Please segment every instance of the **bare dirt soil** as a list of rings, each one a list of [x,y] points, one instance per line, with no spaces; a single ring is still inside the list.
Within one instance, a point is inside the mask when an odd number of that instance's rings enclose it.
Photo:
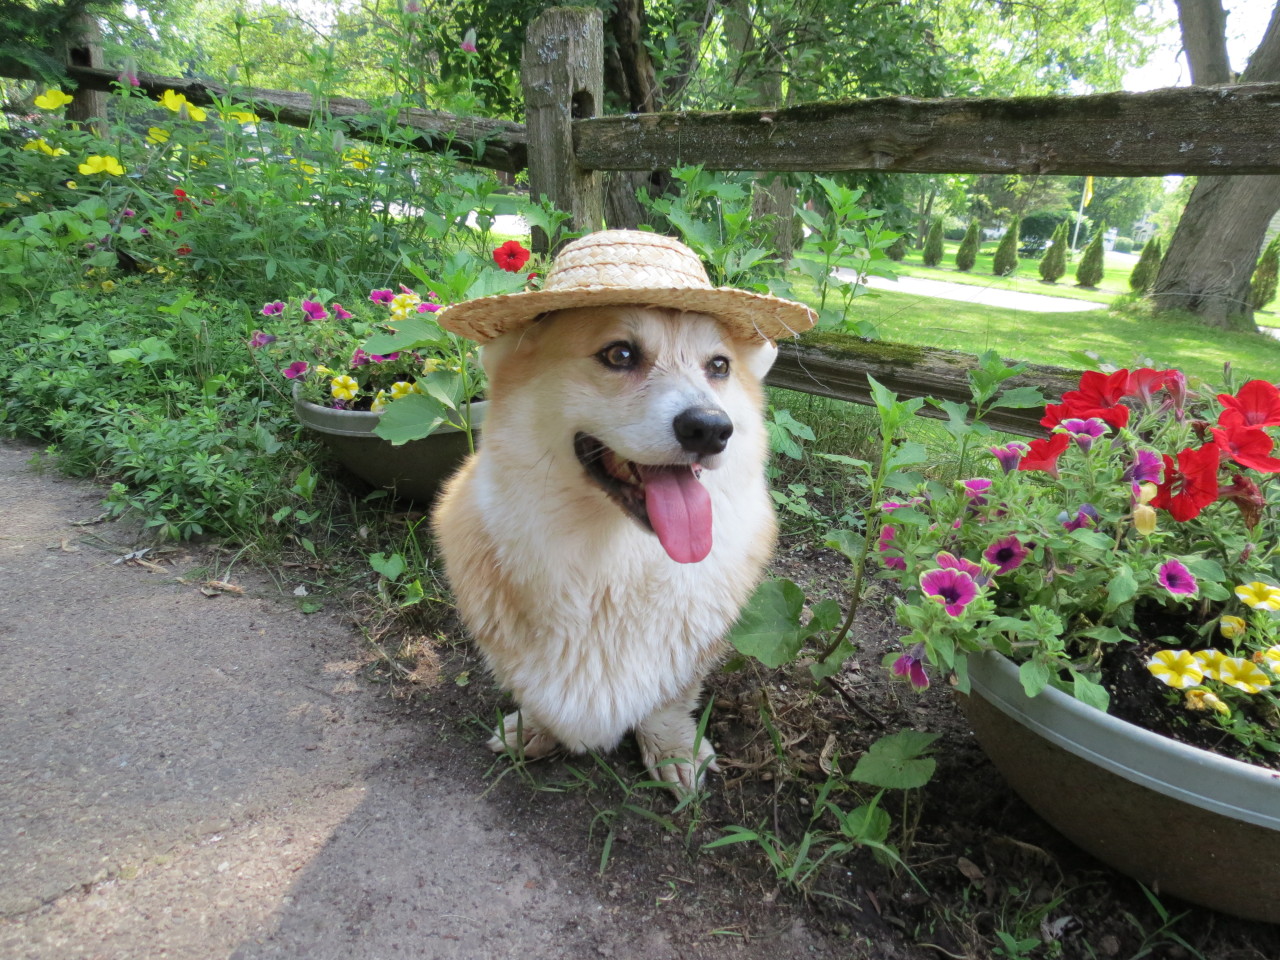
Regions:
[[[0,955],[13,958],[234,957],[380,958],[419,957],[851,958],[855,960],[1014,957],[1280,959],[1280,931],[1163,899],[1167,921],[1137,885],[1073,849],[1013,796],[980,752],[944,684],[920,694],[888,677],[880,661],[896,647],[897,631],[873,603],[857,625],[859,650],[834,688],[814,686],[803,664],[772,672],[748,665],[712,677],[710,734],[724,766],[702,801],[675,814],[669,794],[648,787],[633,743],[605,758],[559,757],[521,767],[483,750],[487,726],[508,707],[449,614],[383,625],[371,645],[334,597],[318,613],[302,614],[293,591],[303,575],[294,570],[246,571],[212,545],[148,555],[155,567],[115,561],[146,541],[127,525],[77,525],[98,514],[99,489],[34,472],[24,464],[32,449],[0,442],[0,744]],[[905,727],[936,732],[937,774],[918,794],[885,796],[907,871],[860,849],[827,861],[800,886],[783,880],[807,829],[815,838],[805,856],[816,860],[835,824],[811,811],[833,763],[849,764],[878,737]],[[785,544],[775,566],[816,596],[837,592],[848,567],[831,553]],[[702,849],[735,824],[778,837],[776,867],[755,843]],[[846,809],[870,798],[869,790],[833,793]],[[207,595],[216,576],[246,591]],[[1018,952],[999,935],[1027,941]]]

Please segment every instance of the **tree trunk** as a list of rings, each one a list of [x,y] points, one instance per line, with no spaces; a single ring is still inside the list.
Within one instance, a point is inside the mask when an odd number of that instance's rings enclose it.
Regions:
[[[1280,176],[1201,177],[1193,188],[1150,293],[1159,311],[1186,310],[1208,326],[1256,329],[1250,298],[1250,280],[1270,221],[1280,207]],[[1225,51],[1225,21],[1220,0],[1177,0],[1193,80],[1198,84],[1231,82]],[[1280,81],[1280,4],[1276,5],[1264,36],[1241,77],[1243,82]],[[1204,35],[1207,24],[1217,24],[1217,32],[1212,41]]]
[[[63,48],[63,62],[72,66],[103,68],[102,34],[98,21],[92,14],[83,13],[75,19],[73,28],[75,32]],[[106,134],[107,93],[80,86],[73,95],[73,100],[67,106],[65,116],[67,120],[83,124],[91,123],[95,133],[103,138]]]

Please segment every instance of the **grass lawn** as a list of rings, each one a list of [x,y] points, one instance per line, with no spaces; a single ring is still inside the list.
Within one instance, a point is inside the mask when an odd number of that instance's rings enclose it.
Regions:
[[[854,301],[851,316],[877,324],[880,339],[973,353],[991,350],[1008,359],[1072,367],[1078,366],[1068,355],[1074,351],[1093,351],[1117,366],[1152,365],[1178,368],[1220,385],[1224,363],[1231,362],[1237,384],[1254,377],[1280,382],[1280,341],[1270,336],[1211,329],[1183,320],[1165,320],[1143,316],[1137,308],[1122,312],[1106,310],[1070,313],[1033,313],[875,290]]]
[[[961,272],[955,268],[955,252],[960,244],[948,241],[943,243],[945,252],[941,264],[937,268],[926,267],[922,262],[922,251],[910,249],[903,261],[886,263],[888,269],[906,276],[986,286],[1026,293],[1035,293],[1108,303],[1120,295],[1129,293],[1128,277],[1137,261],[1137,254],[1104,253],[1104,277],[1098,289],[1088,289],[1077,286],[1074,281],[1074,273],[1080,257],[1067,265],[1067,273],[1054,285],[1041,280],[1038,271],[1040,260],[1020,257],[1018,269],[1008,277],[995,277],[992,272],[992,262],[998,241],[987,242],[981,245],[975,265],[971,271]]]

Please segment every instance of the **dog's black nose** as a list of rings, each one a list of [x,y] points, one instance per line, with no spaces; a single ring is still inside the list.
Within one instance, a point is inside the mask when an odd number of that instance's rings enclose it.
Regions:
[[[683,449],[689,452],[712,455],[723,451],[733,431],[732,421],[724,411],[716,407],[693,407],[685,410],[676,416],[673,421],[674,432]]]

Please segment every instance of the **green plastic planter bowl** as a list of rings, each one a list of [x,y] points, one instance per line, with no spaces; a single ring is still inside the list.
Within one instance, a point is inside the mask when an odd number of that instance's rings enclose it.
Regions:
[[[970,657],[971,695],[959,698],[981,745],[1008,783],[1036,812],[1081,848],[1160,894],[1168,894],[1242,918],[1280,924],[1280,773],[1227,758],[1163,737],[1095,709],[1051,687],[1032,699],[1024,694],[1015,664],[996,653]]]
[[[300,422],[320,435],[337,460],[353,474],[373,486],[389,490],[398,498],[429,503],[444,481],[457,469],[468,454],[468,443],[464,432],[448,425],[441,426],[428,437],[396,446],[373,433],[380,415],[366,411],[343,411],[320,406],[295,397],[294,408]],[[470,405],[473,432],[478,432],[487,404],[482,401]]]

